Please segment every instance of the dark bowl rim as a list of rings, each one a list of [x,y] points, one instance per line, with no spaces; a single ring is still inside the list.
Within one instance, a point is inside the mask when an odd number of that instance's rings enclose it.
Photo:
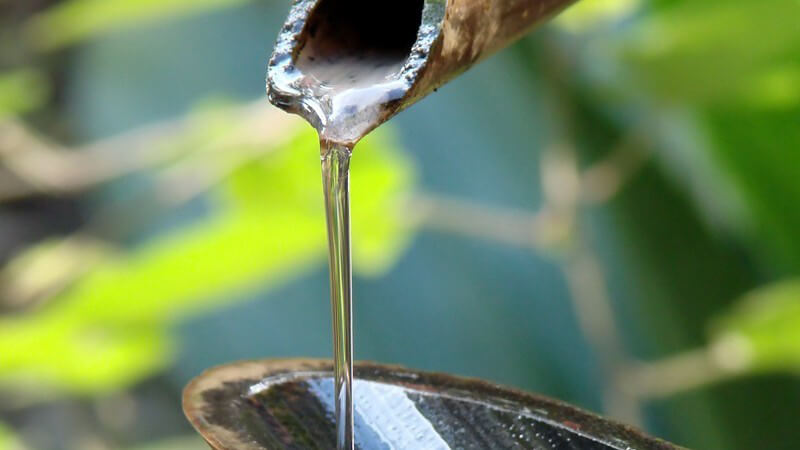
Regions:
[[[402,366],[364,361],[354,363],[354,371],[356,379],[389,383],[422,393],[445,395],[459,400],[480,402],[496,408],[521,412],[537,420],[619,449],[675,450],[681,448],[660,439],[651,437],[634,427],[604,418],[598,415],[550,398],[476,378],[459,376],[436,372],[412,370]],[[230,382],[240,386],[237,396],[246,397],[262,389],[265,381],[276,382],[330,376],[332,369],[332,361],[324,359],[305,359],[288,358],[282,359],[244,360],[209,368],[188,383],[183,392],[182,399],[184,413],[193,426],[214,449],[231,449],[232,442],[242,442],[233,433],[207,421],[204,415],[215,408],[203,397],[202,393]]]

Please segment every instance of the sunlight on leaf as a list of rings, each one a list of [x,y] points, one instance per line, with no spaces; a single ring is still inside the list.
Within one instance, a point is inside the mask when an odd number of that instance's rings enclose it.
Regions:
[[[618,21],[634,12],[639,6],[639,0],[584,0],[571,6],[556,18],[554,23],[572,32],[582,32],[601,24]]]
[[[120,321],[145,322],[175,319],[189,313],[200,313],[202,309],[226,301],[240,290],[282,281],[320,259],[324,254],[324,237],[318,221],[301,213],[278,208],[264,213],[245,211],[226,214],[175,234],[163,237],[126,257],[108,264],[88,275],[69,291],[53,308],[53,314],[59,317],[74,315],[78,317],[90,317],[97,321]]]
[[[764,287],[748,295],[731,310],[718,319],[713,328],[712,350],[720,366],[733,370],[800,370],[800,280],[789,280]]]
[[[762,75],[757,77],[750,83],[744,86],[740,95],[748,105],[758,108],[769,109],[791,108],[800,105],[800,64],[791,66],[779,67],[769,70]]]
[[[353,262],[356,272],[363,275],[381,275],[396,261],[407,246],[415,223],[415,218],[410,216],[410,187],[416,183],[412,164],[400,151],[394,150],[396,146],[389,128],[384,127],[374,132],[366,138],[355,148],[351,166],[351,211],[353,223]]]
[[[49,87],[47,81],[41,73],[33,69],[19,69],[9,72],[0,73],[0,119],[13,115],[24,113],[31,111],[42,105],[47,100],[49,93]]]
[[[27,25],[29,34],[40,48],[50,50],[69,45],[100,34],[185,14],[232,6],[245,3],[250,0],[70,0],[56,5],[35,17]]]
[[[1,423],[0,424],[0,450],[25,450],[26,448],[18,438],[14,434],[9,427]]]
[[[412,219],[402,214],[410,187],[414,182],[412,166],[397,148],[390,130],[384,127],[374,132],[356,146],[351,160],[351,207],[353,238],[353,261],[355,269],[362,274],[381,274],[398,257],[408,240]],[[307,128],[289,144],[295,151],[282,153],[255,163],[241,170],[231,179],[229,194],[244,208],[255,210],[271,210],[277,207],[299,209],[315,221],[320,239],[324,237],[324,207],[321,190],[321,177],[316,133]]]
[[[17,321],[7,319],[0,322],[0,346],[3,350],[4,358],[0,367],[0,386],[30,393],[33,398],[45,396],[62,391],[78,393],[94,393],[111,391],[134,382],[166,366],[172,351],[172,344],[166,335],[166,329],[156,324],[139,324],[97,321],[89,317],[68,316],[64,318],[46,314]]]
[[[637,23],[632,32],[618,38],[625,60],[649,90],[670,101],[683,101],[695,104],[727,102],[746,85],[772,71],[776,64],[785,64],[788,59],[793,59],[800,49],[800,29],[797,25],[797,19],[800,15],[800,3],[794,0],[768,0],[757,2],[746,0],[714,0],[701,2],[679,2],[673,7],[651,14]]]
[[[22,444],[16,437],[10,428],[1,423],[0,424],[0,450],[23,450],[26,448]]]

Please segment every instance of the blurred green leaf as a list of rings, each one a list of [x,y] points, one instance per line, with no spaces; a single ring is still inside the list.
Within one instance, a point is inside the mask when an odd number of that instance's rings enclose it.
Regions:
[[[40,72],[33,69],[17,69],[10,72],[0,73],[0,119],[10,116],[28,112],[33,110],[40,106],[47,100],[49,93],[49,87],[45,78]]]
[[[398,259],[409,243],[416,219],[410,215],[410,191],[416,181],[412,164],[400,151],[391,151],[396,145],[390,128],[383,127],[364,139],[355,149],[351,164],[351,211],[353,223],[353,264],[358,274],[375,276],[384,273]]]
[[[591,77],[583,88],[595,95],[591,106],[614,120],[613,130],[624,130],[644,124],[658,154],[653,169],[639,174],[614,201],[615,213],[626,221],[613,223],[621,240],[613,249],[631,255],[620,268],[608,263],[612,283],[614,270],[624,274],[633,291],[632,313],[622,313],[624,326],[637,330],[627,344],[675,352],[707,343],[708,321],[741,295],[757,286],[765,274],[794,273],[799,269],[797,166],[798,150],[797,136],[799,103],[795,79],[800,60],[800,2],[785,0],[750,1],[746,0],[653,0],[643,3],[644,12],[619,23],[604,36],[584,36],[580,78]],[[691,448],[778,448],[796,435],[786,390],[795,389],[796,379],[770,376],[742,379],[654,402],[652,411],[659,410],[664,435]],[[711,352],[724,377],[755,367],[749,338],[716,327]],[[761,411],[777,408],[774,420],[760,422],[758,435],[748,432]],[[585,121],[592,146],[597,146],[595,135],[604,129],[595,117]],[[691,192],[694,204],[673,201]],[[579,91],[574,102],[590,100]],[[749,228],[749,241],[739,237]],[[715,377],[702,367],[702,376]]]
[[[0,381],[9,385],[81,392],[101,391],[125,386],[163,367],[168,361],[173,345],[166,331],[172,321],[242,298],[236,294],[258,286],[273,286],[302,272],[307,266],[324,263],[327,249],[317,139],[310,127],[287,129],[298,134],[281,147],[236,169],[211,195],[219,202],[217,215],[159,238],[127,254],[106,257],[104,264],[88,273],[36,314],[0,320]],[[399,209],[412,181],[412,169],[386,131],[376,133],[359,145],[354,156],[352,186],[353,243],[356,268],[373,274],[385,269],[397,258],[407,242],[411,223],[402,220]],[[249,151],[246,146],[228,151]]]
[[[47,50],[57,49],[106,32],[119,30],[158,20],[170,18],[186,14],[241,4],[250,0],[71,0],[57,4],[34,18],[27,24],[28,32],[38,47]]]
[[[5,424],[0,423],[0,450],[24,450],[24,447],[11,430],[11,429],[4,425]]]
[[[575,32],[581,32],[601,24],[617,21],[624,17],[629,15],[640,6],[640,0],[595,0],[589,1],[578,2],[559,15],[553,22],[568,30]]]
[[[381,274],[395,260],[406,245],[413,219],[403,215],[410,186],[414,184],[413,169],[409,161],[398,151],[393,150],[396,146],[391,130],[385,127],[372,133],[357,145],[351,161],[351,212],[353,223],[353,265],[362,274]],[[321,182],[316,182],[317,177],[321,179],[318,154],[312,150],[318,148],[318,139],[314,132],[305,132],[298,135],[289,145],[296,149],[308,149],[279,154],[270,159],[256,162],[241,170],[231,180],[228,191],[234,201],[247,210],[299,209],[320,225],[313,225],[324,238],[324,221]]]
[[[797,234],[800,229],[800,166],[800,116],[794,108],[766,111],[755,111],[742,108],[713,110],[705,115],[712,141],[711,154],[738,191],[747,208],[753,246],[756,251],[769,251],[768,255],[791,270],[800,270],[800,241]]]
[[[795,371],[800,370],[800,278],[773,284],[760,289],[748,295],[731,310],[718,319],[713,326],[713,343],[714,355],[721,366],[733,370],[786,370]]]
[[[162,368],[168,363],[172,345],[166,334],[166,329],[156,324],[128,324],[117,322],[105,322],[77,316],[59,317],[47,314],[25,320],[3,320],[0,335],[0,346],[3,350],[4,358],[0,367],[0,385],[30,394],[31,398],[42,398],[65,390],[76,393],[91,393],[111,391],[134,382]],[[116,302],[110,301],[110,307]]]
[[[748,0],[710,0],[701,2],[676,2],[672,7],[654,11],[638,21],[632,32],[619,37],[619,44],[623,49],[624,59],[643,82],[649,91],[668,101],[689,102],[694,105],[731,102],[735,96],[773,71],[777,65],[784,65],[789,61],[797,62],[800,54],[800,27],[797,20],[800,15],[800,3],[794,0],[767,0],[755,2]]]
[[[750,83],[744,86],[739,94],[745,105],[759,109],[778,109],[795,107],[800,104],[800,61],[796,64],[779,65],[757,77]]]
[[[9,428],[1,423],[0,424],[0,450],[21,450],[23,446],[20,446],[19,442]]]

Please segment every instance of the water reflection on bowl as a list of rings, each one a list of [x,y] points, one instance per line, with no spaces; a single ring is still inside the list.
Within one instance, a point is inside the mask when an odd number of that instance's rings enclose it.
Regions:
[[[354,420],[356,447],[362,449],[539,449],[545,450],[674,449],[672,445],[646,436],[635,430],[549,399],[502,387],[478,380],[414,371],[394,366],[360,363],[356,365],[354,388]],[[275,360],[236,363],[211,369],[190,383],[184,393],[184,410],[194,426],[215,449],[238,450],[335,448],[333,388],[330,361],[304,360]]]

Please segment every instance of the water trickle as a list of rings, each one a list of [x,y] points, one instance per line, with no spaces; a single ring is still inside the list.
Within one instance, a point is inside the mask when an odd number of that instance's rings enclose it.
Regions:
[[[320,139],[320,149],[328,234],[334,351],[334,388],[337,449],[354,449],[353,437],[352,352],[352,306],[349,199],[349,162],[355,143],[385,120],[391,107],[405,95],[411,87],[409,77],[403,76],[421,62],[409,58],[419,31],[423,6],[422,0],[409,1],[387,28],[386,22],[373,18],[382,12],[380,4],[369,0],[326,0],[317,5],[307,0],[301,0],[295,6],[278,40],[268,71],[268,92],[271,103],[302,116],[317,129]],[[313,6],[313,12],[305,23],[303,19]],[[305,42],[297,41],[304,29]]]
[[[352,286],[350,244],[349,184],[349,165],[351,148],[343,145],[321,140],[323,189],[325,200],[329,248],[330,283],[334,349],[335,408],[337,432],[337,441],[340,448],[353,448],[353,421],[352,376],[353,363],[352,354]]]
[[[322,140],[353,146],[356,142],[386,119],[387,111],[407,93],[412,84],[408,76],[416,73],[423,61],[411,57],[412,51],[424,54],[434,37],[425,35],[417,42],[423,7],[423,0],[411,0],[403,7],[394,9],[392,21],[375,20],[376,15],[384,14],[382,5],[366,0],[322,0],[304,24],[302,18],[313,2],[306,0],[296,6],[276,45],[268,70],[268,94],[273,104],[300,115],[310,122],[318,131]],[[302,29],[304,41],[299,43]]]

